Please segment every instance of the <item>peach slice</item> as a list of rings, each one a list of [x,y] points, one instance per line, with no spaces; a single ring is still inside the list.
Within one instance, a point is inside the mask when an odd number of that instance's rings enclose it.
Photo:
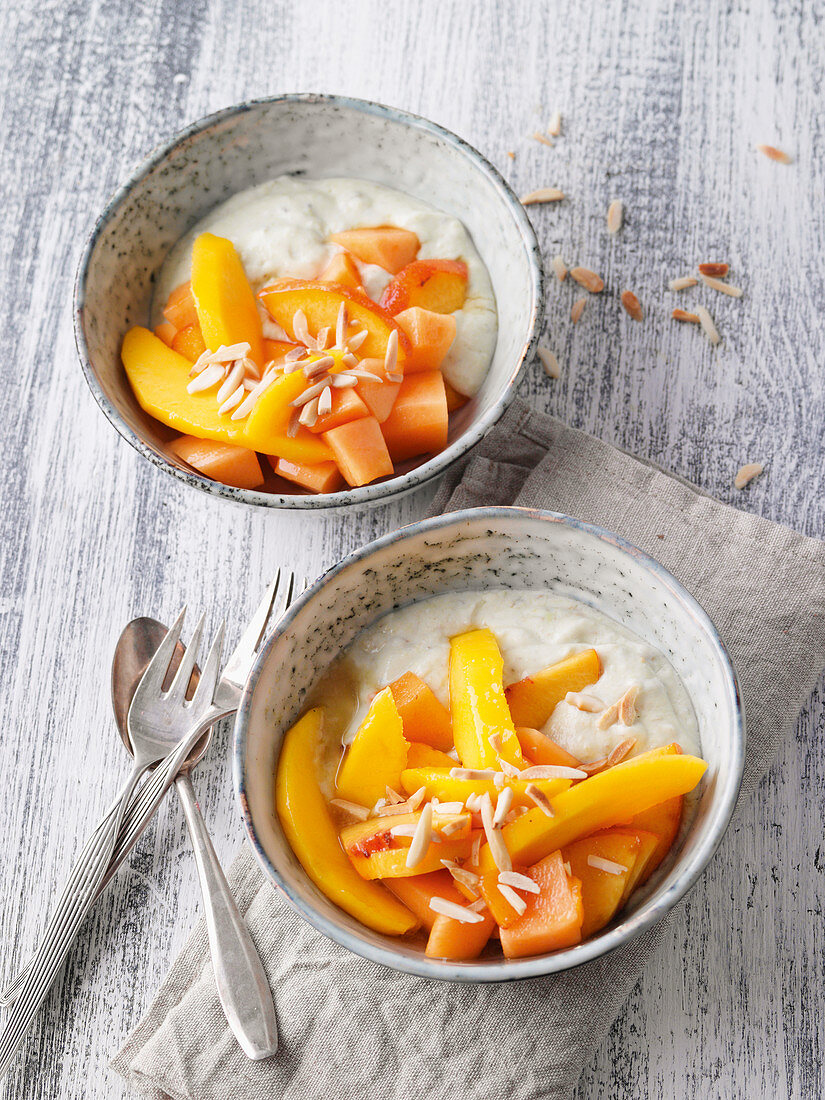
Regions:
[[[397,314],[395,320],[408,338],[411,350],[405,365],[405,374],[439,369],[456,336],[457,329],[454,317],[448,314],[441,314],[415,306],[407,309]]]
[[[287,333],[291,339],[295,339],[295,316],[300,310],[306,319],[309,332],[314,336],[327,326],[334,333],[341,305],[345,305],[350,324],[349,336],[354,336],[358,330],[366,330],[368,335],[357,349],[358,357],[384,359],[390,334],[395,330],[398,334],[398,366],[403,371],[410,347],[409,339],[392,317],[369,299],[363,292],[326,283],[287,279],[281,279],[260,291],[259,297],[272,317]]]
[[[684,801],[682,796],[677,796],[634,816],[629,823],[633,828],[648,831],[657,836],[657,845],[638,880],[637,886],[643,885],[663,861],[672,845],[680,826]]]
[[[409,671],[389,685],[392,694],[402,720],[404,737],[409,741],[423,742],[445,753],[453,748],[453,736],[449,712],[426,683],[413,672]],[[409,768],[416,766],[408,763]]]
[[[415,827],[421,817],[421,813],[407,813],[380,817],[345,827],[341,832],[341,843],[358,874],[369,880],[418,876],[443,869],[442,860],[463,860],[468,856],[472,844],[469,815],[446,814],[434,817],[434,823],[440,827],[460,825],[459,829],[448,836],[442,836],[439,842],[431,841],[421,860],[413,867],[408,867],[406,862],[412,838],[407,836],[393,836],[391,830],[397,826]]]
[[[415,260],[403,268],[384,290],[380,303],[390,314],[395,315],[411,307],[420,307],[441,314],[450,314],[463,307],[466,297],[468,278],[467,265],[462,261],[435,259]]]
[[[432,873],[401,878],[387,879],[384,885],[392,893],[417,917],[423,927],[430,931],[438,915],[430,906],[430,900],[434,897],[439,897],[459,905],[466,904],[464,896],[458,891],[449,872],[443,869]]]
[[[521,726],[516,726],[516,734],[525,757],[529,758],[535,765],[545,765],[564,766],[576,768],[580,766],[580,761],[538,730]]]
[[[638,860],[639,838],[629,834],[602,833],[573,842],[562,850],[562,857],[569,863],[572,873],[581,881],[583,910],[582,937],[587,937],[603,928],[621,908],[631,872]],[[616,865],[608,870],[590,864],[590,857]]]
[[[362,290],[359,271],[352,259],[346,252],[334,255],[319,276],[320,282],[331,283],[353,290]]]
[[[175,334],[170,344],[171,348],[194,363],[206,349],[206,346],[199,325],[195,323],[182,329]]]
[[[193,295],[191,282],[185,282],[172,291],[163,312],[166,321],[172,324],[177,331],[194,324],[198,324],[198,315]]]
[[[397,274],[414,259],[421,244],[415,233],[393,226],[380,226],[378,227],[353,229],[331,235],[330,240],[339,245],[363,263],[377,265],[393,274]]]
[[[597,652],[593,649],[587,649],[573,655],[533,675],[508,686],[505,692],[515,725],[538,730],[547,722],[556,706],[570,691],[577,692],[596,682],[601,675],[602,667]]]

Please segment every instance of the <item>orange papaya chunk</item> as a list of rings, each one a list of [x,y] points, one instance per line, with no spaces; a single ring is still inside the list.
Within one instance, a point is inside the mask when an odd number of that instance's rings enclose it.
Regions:
[[[438,370],[456,337],[457,327],[454,317],[417,307],[411,307],[395,315],[395,320],[408,339],[411,350],[405,364],[405,373],[410,374],[420,371]]]
[[[436,897],[461,905],[465,905],[465,898],[457,889],[451,876],[447,870],[443,869],[424,875],[418,875],[402,878],[388,879],[382,884],[393,894],[415,915],[423,927],[430,931],[438,915],[430,906],[431,898]]]
[[[683,809],[683,796],[679,795],[635,815],[630,819],[629,824],[633,828],[647,831],[657,836],[657,845],[635,885],[640,886],[646,882],[665,859],[678,833],[681,822]]]
[[[567,875],[561,852],[555,851],[529,868],[529,875],[540,887],[539,894],[525,894],[526,910],[514,923],[500,929],[501,945],[506,958],[515,958],[547,953],[580,943],[583,918],[582,886],[577,877]]]
[[[446,446],[448,438],[448,415],[443,377],[439,371],[429,371],[406,377],[400,385],[399,391],[391,411],[381,428],[390,455],[395,463],[419,455],[440,452]]]
[[[427,957],[455,961],[475,959],[480,955],[490,938],[496,926],[492,915],[482,913],[482,920],[474,923],[466,923],[441,914],[437,915],[429,935],[425,951]]]
[[[198,316],[195,301],[193,295],[191,282],[187,282],[172,290],[163,312],[165,319],[178,331],[191,325],[198,323]]]
[[[347,483],[353,487],[367,484],[381,477],[391,476],[394,471],[393,464],[381,431],[381,427],[374,417],[363,417],[325,432],[322,438],[330,448]]]
[[[168,445],[175,455],[206,476],[220,483],[244,489],[253,489],[262,485],[264,480],[259,461],[255,451],[229,443],[211,440],[204,440],[189,436],[181,436]]]
[[[344,252],[334,255],[318,277],[321,282],[332,283],[350,289],[361,290],[360,274],[355,264],[350,256]]]
[[[516,726],[515,731],[523,753],[533,764],[540,765],[566,766],[576,768],[580,766],[580,761],[574,756],[565,750],[554,741],[539,731],[530,727]]]
[[[556,706],[571,691],[577,692],[596,682],[601,675],[602,665],[595,649],[587,649],[573,655],[533,675],[508,686],[505,690],[514,724],[538,730],[547,722]]]
[[[319,415],[316,421],[309,430],[315,434],[320,434],[346,423],[363,418],[369,415],[369,409],[353,388],[332,389],[332,410],[328,413]]]
[[[174,325],[166,320],[154,328],[154,335],[163,341],[167,346],[171,347],[177,331]]]
[[[330,235],[330,241],[339,245],[363,263],[376,265],[393,274],[397,273],[414,259],[420,246],[420,242],[416,234],[411,231],[392,226],[351,229]]]
[[[170,347],[194,363],[206,349],[199,325],[195,323],[177,332],[171,342]]]
[[[623,904],[625,887],[638,857],[640,843],[639,838],[630,834],[605,832],[573,842],[562,850],[562,858],[570,864],[572,874],[580,880],[582,888],[583,920],[581,933],[585,939],[607,925]],[[594,866],[589,862],[592,856],[596,861],[605,860],[605,867]]]
[[[393,382],[388,379],[383,359],[368,359],[359,361],[359,368],[377,376],[380,380],[359,379],[356,388],[356,392],[368,408],[370,413],[380,424],[386,421],[390,414],[400,390],[401,382]]]
[[[441,314],[450,314],[463,307],[466,298],[468,278],[467,265],[462,261],[435,259],[415,260],[401,270],[385,289],[381,298],[381,305],[393,315],[416,306]]]
[[[246,276],[240,257],[231,241],[210,233],[202,233],[194,241],[192,253],[192,291],[197,311],[197,317],[206,346],[214,352],[221,346],[245,342],[250,344],[250,357],[259,367],[264,365],[261,322],[254,293]]]
[[[484,873],[480,878],[479,888],[490,912],[500,928],[509,927],[518,921],[520,913],[500,889],[498,879],[499,871],[495,870]],[[525,868],[513,868],[521,873],[525,873]],[[521,896],[522,892],[516,891]]]
[[[268,460],[276,474],[310,491],[317,493],[328,493],[335,492],[343,487],[344,481],[337,464],[333,461],[322,462],[315,465],[309,465],[293,462],[273,456],[268,456]]]
[[[422,742],[445,752],[453,748],[453,735],[449,712],[426,683],[410,670],[389,685],[392,694],[402,720],[404,736],[408,741]],[[408,763],[408,767],[417,766]]]

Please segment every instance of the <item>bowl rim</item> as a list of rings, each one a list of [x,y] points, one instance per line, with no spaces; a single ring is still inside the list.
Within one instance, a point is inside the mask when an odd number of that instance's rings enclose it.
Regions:
[[[614,532],[555,511],[517,507],[493,506],[456,511],[412,523],[382,536],[351,552],[326,571],[294,601],[264,642],[245,685],[233,732],[233,777],[246,837],[267,878],[279,888],[291,905],[312,927],[357,955],[402,972],[428,978],[461,982],[497,982],[533,978],[563,971],[595,959],[627,943],[655,926],[698,881],[720,844],[733,815],[743,776],[746,738],[744,710],[737,676],[727,649],[710,617],[700,604],[667,569],[647,553]],[[504,960],[456,963],[398,955],[392,947],[363,942],[295,896],[257,837],[247,796],[245,770],[247,735],[253,696],[273,644],[286,632],[302,609],[336,576],[394,543],[479,519],[501,519],[515,515],[532,521],[556,523],[592,536],[624,552],[654,575],[705,629],[724,675],[726,700],[733,717],[731,733],[731,767],[723,783],[715,815],[717,823],[660,896],[652,896],[638,910],[614,927],[579,945],[550,954],[514,961]]]
[[[440,476],[489,432],[513,401],[518,378],[535,353],[540,338],[545,312],[545,277],[539,241],[523,205],[496,167],[468,142],[441,125],[419,115],[375,101],[334,94],[310,93],[290,93],[246,100],[201,117],[153,148],[109,198],[89,233],[78,264],[73,293],[73,324],[76,349],[87,385],[101,410],[118,433],[150,463],[181,481],[211,495],[246,504],[275,509],[317,510],[344,509],[354,505],[383,503],[418,488]],[[135,186],[183,143],[223,121],[259,107],[282,103],[326,104],[388,119],[430,134],[458,150],[466,160],[489,179],[514,221],[527,256],[533,299],[526,338],[499,396],[485,413],[467,427],[463,434],[437,455],[404,474],[383,481],[330,494],[314,495],[268,493],[223,485],[192,471],[181,469],[151,447],[124,420],[105,393],[92,363],[84,329],[84,315],[89,265],[100,236]]]

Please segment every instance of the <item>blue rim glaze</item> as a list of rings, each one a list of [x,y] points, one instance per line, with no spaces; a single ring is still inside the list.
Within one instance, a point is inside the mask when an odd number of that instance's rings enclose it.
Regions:
[[[75,343],[86,382],[101,410],[120,435],[148,461],[188,485],[228,500],[271,508],[310,510],[340,509],[353,505],[383,502],[404,495],[437,478],[485,436],[497,422],[515,397],[515,385],[525,364],[534,356],[542,330],[545,308],[544,272],[540,247],[534,229],[519,199],[492,163],[462,138],[426,118],[378,103],[344,96],[309,93],[296,93],[245,101],[200,118],[154,149],[109,200],[94,225],[81,256],[75,281],[73,311]],[[83,323],[88,267],[98,239],[119,206],[127,199],[133,187],[183,143],[222,121],[266,103],[326,103],[382,117],[425,131],[457,149],[490,179],[515,222],[528,255],[533,289],[533,299],[529,332],[499,398],[484,415],[470,425],[460,437],[436,456],[405,474],[359,488],[323,495],[276,494],[235,488],[221,484],[173,464],[126,425],[100,385],[89,355]]]
[[[427,978],[461,982],[497,982],[533,978],[573,968],[618,948],[656,925],[697,882],[724,837],[735,807],[743,775],[746,743],[744,714],[737,677],[726,647],[708,615],[697,601],[665,567],[636,546],[608,530],[556,512],[514,507],[492,507],[463,510],[413,523],[377,539],[350,554],[328,570],[296,600],[277,625],[260,652],[245,687],[234,730],[233,769],[235,785],[247,838],[265,874],[286,896],[295,910],[314,928],[357,955],[397,970]],[[649,571],[707,632],[725,673],[733,715],[731,765],[717,817],[717,827],[684,863],[678,862],[679,874],[660,895],[648,899],[640,909],[612,929],[575,947],[519,961],[487,960],[456,964],[426,958],[401,956],[392,949],[390,936],[384,948],[359,940],[295,897],[264,849],[255,832],[246,792],[245,764],[247,731],[253,695],[273,643],[288,630],[298,613],[329,582],[353,565],[366,560],[376,551],[425,532],[438,531],[476,519],[503,518],[514,515],[559,524],[591,535],[621,550]]]

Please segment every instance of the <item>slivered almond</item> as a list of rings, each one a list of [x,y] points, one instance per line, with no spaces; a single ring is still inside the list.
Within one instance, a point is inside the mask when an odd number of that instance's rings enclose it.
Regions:
[[[480,913],[476,912],[468,907],[464,907],[441,897],[435,896],[430,899],[429,906],[432,910],[440,914],[463,923],[477,923],[484,919]]]
[[[551,117],[546,131],[553,137],[557,137],[561,134],[562,122],[562,117],[560,111],[556,110]]]
[[[551,187],[547,187],[537,189],[523,196],[520,200],[523,205],[539,204],[562,201],[565,197],[564,192],[557,188]]]
[[[486,901],[482,898],[480,898],[467,906],[468,909],[473,912],[480,913],[487,909]]]
[[[421,862],[429,848],[432,838],[432,805],[426,804],[421,812],[405,862],[407,868],[413,868]]]
[[[587,778],[605,769],[607,765],[607,758],[604,757],[599,760],[588,763],[584,763],[579,766],[585,774]]]
[[[532,893],[540,894],[540,887],[534,880],[527,875],[516,871],[511,871],[507,872],[500,872],[498,878],[498,882]]]
[[[581,769],[560,765],[532,765],[517,772],[517,779],[522,780],[577,779],[582,778]]]
[[[577,324],[581,318],[584,309],[587,302],[586,298],[582,297],[575,301],[571,309],[571,320],[573,324]]]
[[[547,146],[552,148],[554,144],[547,136],[538,131],[536,131],[531,135],[533,139]]]
[[[615,746],[608,755],[607,760],[607,766],[612,767],[624,760],[632,750],[636,743],[636,738],[627,738]]]
[[[615,875],[626,873],[628,868],[620,863],[592,854],[587,857],[587,864],[596,869]]]
[[[360,821],[364,821],[368,819],[370,815],[370,809],[362,805],[343,799],[334,798],[330,800],[330,804],[349,815],[355,820]]]
[[[609,205],[606,219],[608,232],[612,235],[617,234],[623,224],[623,203],[619,200],[614,200]]]
[[[723,278],[729,273],[729,264],[721,262],[709,262],[707,263],[700,263],[698,266],[699,273],[707,276]]]
[[[705,285],[722,293],[735,298],[742,297],[743,292],[740,288],[714,277],[702,274],[701,278]]]
[[[502,750],[502,744],[500,735],[497,731],[488,736],[488,742],[498,756]]]
[[[484,793],[481,807],[481,814],[484,831],[493,859],[499,871],[507,871],[512,870],[512,863],[510,855],[500,831],[493,825],[493,815],[492,802],[488,793]]]
[[[567,267],[561,255],[559,254],[552,259],[551,265],[555,274],[560,282],[562,282],[566,279],[568,272]]]
[[[555,813],[549,800],[542,790],[534,784],[530,782],[525,789],[526,796],[548,817],[554,817]]]
[[[601,730],[607,729],[618,721],[619,705],[618,700],[605,709],[599,716],[596,722],[597,728]]]
[[[618,702],[618,716],[621,724],[627,726],[631,726],[635,723],[637,716],[636,701],[639,691],[639,685],[631,685]]]
[[[475,873],[458,865],[454,861],[441,859],[440,863],[448,870],[453,879],[472,892],[476,896],[479,894],[477,888],[480,880],[479,876]]]
[[[668,284],[669,289],[673,291],[679,291],[697,285],[698,280],[694,277],[690,276],[684,276],[671,279]]]
[[[591,293],[600,293],[604,287],[604,281],[597,273],[589,269],[582,267],[575,267],[570,270],[571,277]]]
[[[787,165],[793,163],[793,159],[790,155],[774,146],[763,144],[758,144],[755,149],[773,161]]]
[[[497,887],[498,891],[518,914],[522,915],[527,907],[527,902],[511,887],[505,883],[498,882]]]
[[[496,773],[496,769],[469,769],[460,767],[450,768],[450,777],[463,780],[475,780],[492,781]]]
[[[520,775],[520,771],[516,766],[505,760],[499,757],[498,756],[497,761],[501,770],[505,776],[509,776],[511,778],[518,778]]]
[[[397,837],[414,838],[417,826],[418,825],[412,823],[403,824],[391,827],[389,831],[391,836]]]
[[[462,819],[458,819],[441,826],[439,831],[443,836],[448,837],[463,828],[467,817],[462,817]]]
[[[680,309],[674,309],[672,312],[672,318],[676,321],[700,324],[700,318],[698,314]]]
[[[388,803],[396,805],[405,801],[404,797],[388,785],[385,785],[385,792]]]
[[[739,468],[734,480],[734,485],[736,489],[744,489],[751,481],[762,473],[764,469],[763,463],[749,463]]]
[[[699,318],[699,322],[703,330],[711,343],[718,346],[720,340],[720,336],[711,316],[708,310],[701,306],[697,306],[695,312]]]
[[[631,318],[636,321],[641,321],[643,318],[643,312],[638,297],[631,290],[624,290],[621,295],[621,301],[622,305]]]
[[[477,866],[479,859],[482,840],[482,836],[480,833],[475,836],[471,847],[470,862],[472,865]]]
[[[493,825],[497,827],[501,825],[505,817],[509,811],[513,800],[513,790],[509,787],[505,787],[498,796],[493,819]]]
[[[557,359],[551,350],[539,344],[537,349],[537,353],[542,363],[545,372],[548,377],[554,379],[558,379],[561,373],[559,364]]]
[[[464,802],[460,800],[455,800],[453,801],[438,803],[437,808],[438,815],[453,815],[462,813],[464,809]]]
[[[570,691],[566,695],[564,701],[569,705],[581,711],[589,713],[598,713],[605,709],[604,703],[596,697],[587,693]]]

